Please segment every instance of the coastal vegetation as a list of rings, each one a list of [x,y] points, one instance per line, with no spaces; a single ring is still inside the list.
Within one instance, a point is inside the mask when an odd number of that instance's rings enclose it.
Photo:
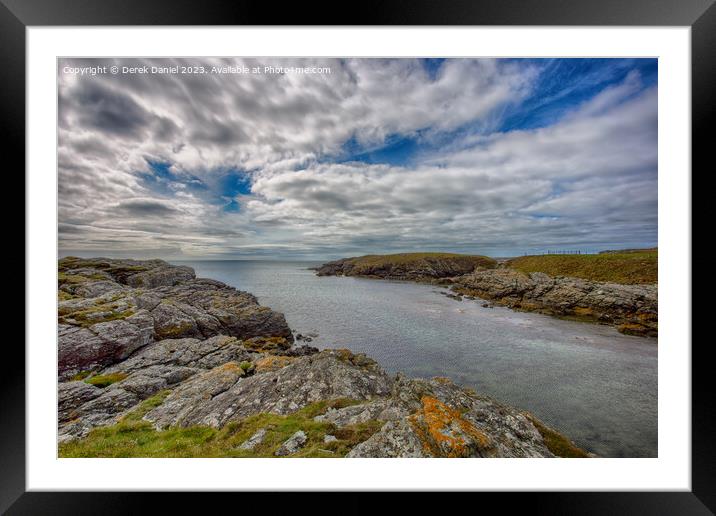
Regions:
[[[113,425],[93,429],[86,438],[61,444],[59,448],[59,457],[94,457],[107,458],[130,457],[238,457],[274,457],[282,444],[298,431],[305,432],[308,441],[291,457],[312,457],[335,458],[343,457],[358,443],[364,441],[379,430],[382,425],[380,421],[372,420],[339,427],[332,423],[313,419],[329,411],[356,405],[362,401],[345,398],[315,402],[289,415],[262,413],[251,416],[239,422],[230,423],[220,429],[207,426],[197,425],[156,430],[150,423],[142,419],[148,412],[162,404],[171,391],[165,390],[146,400]],[[261,441],[251,448],[242,445],[259,432],[263,432]]]
[[[356,274],[360,274],[361,271],[389,265],[395,266],[408,265],[418,265],[425,262],[436,261],[445,261],[469,264],[472,266],[478,266],[491,268],[495,266],[497,262],[493,259],[489,257],[480,255],[466,255],[454,253],[422,252],[416,252],[414,253],[405,253],[382,255],[368,255],[349,259]]]
[[[98,375],[92,376],[84,380],[87,384],[93,385],[100,388],[104,388],[117,382],[123,380],[127,378],[127,374],[121,373],[111,373],[113,374]]]
[[[638,284],[652,284],[658,282],[658,249],[649,249],[647,250],[634,250],[622,252],[611,252],[595,254],[541,255],[525,256],[512,259],[506,262],[506,266],[527,274],[535,272],[539,272],[552,276],[566,276],[580,278],[592,281],[605,282],[633,285]]]

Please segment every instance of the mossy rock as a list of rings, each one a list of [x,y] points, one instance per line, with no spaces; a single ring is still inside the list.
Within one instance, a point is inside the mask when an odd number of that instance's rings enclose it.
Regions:
[[[85,383],[101,388],[105,388],[113,384],[123,380],[127,378],[127,374],[119,372],[121,373],[114,373],[103,375],[97,375],[84,379]]]
[[[93,429],[85,438],[60,444],[59,457],[274,457],[277,449],[299,429],[307,435],[307,441],[301,449],[289,457],[310,457],[331,458],[344,457],[354,446],[368,438],[381,428],[382,423],[374,420],[339,428],[331,423],[313,420],[316,416],[324,413],[330,408],[340,408],[356,404],[360,401],[343,398],[316,402],[288,415],[281,415],[264,413],[255,415],[238,422],[233,422],[220,429],[206,426],[174,427],[158,431],[148,422],[142,419],[149,411],[163,403],[170,391],[165,391],[143,402],[140,406],[123,417],[117,424]],[[265,436],[262,442],[251,450],[242,449],[240,445],[261,429],[265,429]],[[323,440],[328,434],[336,436],[337,440],[327,443]]]

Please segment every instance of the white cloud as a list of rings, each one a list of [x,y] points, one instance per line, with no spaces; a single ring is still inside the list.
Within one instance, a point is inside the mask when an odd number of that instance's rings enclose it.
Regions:
[[[59,182],[60,248],[83,251],[114,250],[168,256],[283,254],[327,255],[432,248],[472,251],[539,247],[569,243],[574,246],[650,240],[656,233],[656,89],[643,91],[637,72],[603,91],[553,125],[533,130],[495,133],[505,109],[528,96],[539,71],[536,67],[492,60],[447,60],[433,78],[417,60],[310,60],[311,64],[332,67],[331,75],[178,75],[70,77],[60,74]],[[348,140],[364,146],[378,145],[394,133],[433,142],[468,123],[472,130],[423,157],[417,165],[394,166],[363,163],[327,163],[327,158],[340,157]],[[220,179],[227,170],[250,170],[252,194],[239,196],[240,212],[223,211]],[[166,175],[149,180],[149,161],[172,163]],[[248,60],[246,66],[296,64],[296,60]],[[238,63],[237,59],[201,60],[204,65]],[[159,62],[133,59],[131,65]],[[82,64],[82,60],[67,60],[70,65]]]

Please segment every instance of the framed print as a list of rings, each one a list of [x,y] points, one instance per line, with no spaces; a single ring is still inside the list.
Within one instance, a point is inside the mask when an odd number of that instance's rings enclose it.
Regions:
[[[702,347],[692,345],[692,171],[704,158],[712,103],[715,9],[709,1],[613,4],[544,2],[452,3],[447,7],[389,2],[346,22],[242,3],[103,4],[101,11],[76,2],[3,2],[2,52],[6,86],[2,100],[9,147],[24,165],[26,197],[26,331],[24,355],[19,349],[3,390],[3,509],[11,513],[141,511],[141,495],[108,491],[531,491],[523,500],[550,513],[577,506],[582,511],[708,514],[713,508],[713,428]]]

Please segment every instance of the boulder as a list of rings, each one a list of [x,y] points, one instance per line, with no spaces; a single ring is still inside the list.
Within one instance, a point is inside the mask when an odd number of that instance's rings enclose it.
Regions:
[[[152,410],[144,418],[153,422],[159,427],[202,425],[220,427],[230,421],[237,421],[251,415],[266,412],[278,414],[288,414],[314,402],[339,398],[366,400],[390,393],[391,379],[368,358],[362,366],[350,361],[353,356],[342,350],[327,350],[316,355],[299,358],[290,364],[275,371],[266,372],[238,380],[243,375],[237,375],[234,382],[220,392],[207,397],[198,404],[194,394],[212,391],[215,380],[211,371],[198,376],[174,391],[163,405]]]
[[[196,278],[192,268],[184,266],[174,266],[160,260],[119,260],[103,258],[84,259],[69,257],[59,261],[59,288],[64,293],[58,305],[59,376],[64,381],[80,372],[99,369],[117,363],[151,342],[165,339],[190,337],[204,340],[221,334],[246,339],[253,337],[274,337],[284,339],[287,349],[294,339],[283,315],[259,304],[254,296],[213,280]]]
[[[647,336],[656,336],[658,332],[658,285],[629,285],[598,282],[572,277],[551,277],[543,273],[532,273],[528,275],[512,269],[499,268],[477,270],[470,274],[453,279],[453,290],[460,293],[474,295],[508,307],[560,316],[569,316],[585,320],[615,325],[621,332]]]
[[[301,430],[299,430],[283,443],[275,453],[275,455],[280,457],[283,456],[291,455],[299,451],[307,441],[307,435]]]
[[[239,446],[239,449],[246,450],[252,450],[262,443],[267,432],[265,428],[261,428]]]

